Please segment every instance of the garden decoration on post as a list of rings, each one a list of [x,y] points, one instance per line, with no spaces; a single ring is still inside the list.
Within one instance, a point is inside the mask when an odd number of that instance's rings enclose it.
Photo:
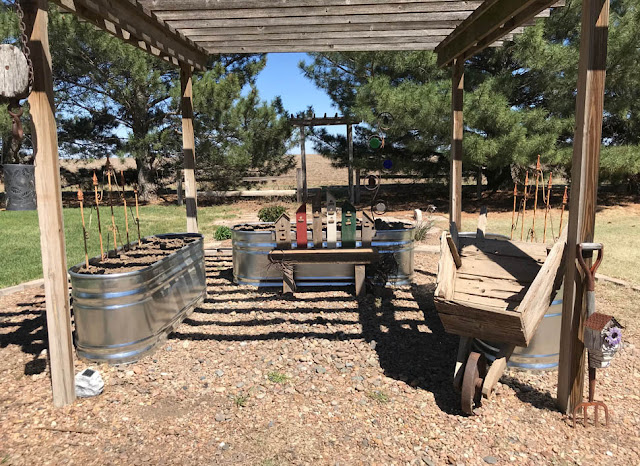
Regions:
[[[612,316],[596,312],[595,297],[595,274],[602,261],[604,248],[601,243],[582,243],[577,245],[576,257],[585,275],[587,294],[587,319],[584,325],[584,333],[583,340],[588,352],[589,393],[587,402],[580,402],[573,410],[573,425],[575,429],[578,415],[582,409],[584,426],[587,427],[587,408],[594,407],[594,426],[599,427],[599,408],[603,409],[605,416],[605,426],[609,425],[609,410],[604,402],[594,400],[596,384],[596,369],[608,367],[621,342],[621,334],[620,325]],[[590,268],[586,263],[584,257],[585,253],[591,255],[598,250],[598,255],[594,264]]]
[[[121,169],[120,173],[121,177],[121,184],[122,196],[124,212],[125,223],[126,237],[126,243],[124,249],[128,250],[130,246],[129,232],[128,217],[126,197],[125,188],[125,181],[123,172]]]

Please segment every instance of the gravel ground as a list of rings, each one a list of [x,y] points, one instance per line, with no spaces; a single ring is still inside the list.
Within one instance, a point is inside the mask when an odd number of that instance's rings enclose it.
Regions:
[[[572,428],[568,419],[554,409],[556,374],[509,373],[501,379],[496,396],[482,405],[474,417],[464,416],[450,384],[458,338],[444,333],[431,301],[438,258],[434,255],[417,255],[415,283],[411,288],[377,291],[358,304],[348,290],[314,290],[299,292],[295,299],[233,285],[230,258],[208,258],[208,296],[205,303],[180,325],[156,353],[136,363],[118,367],[95,365],[106,381],[104,394],[57,410],[52,406],[45,342],[44,299],[40,291],[28,290],[0,299],[0,464],[244,464],[263,465],[300,464],[585,464],[640,464],[640,409],[639,318],[635,312],[639,293],[598,283],[598,305],[613,312],[625,326],[625,346],[610,368],[599,372],[598,390],[611,410],[612,422],[608,428]],[[76,361],[76,373],[88,364]]]

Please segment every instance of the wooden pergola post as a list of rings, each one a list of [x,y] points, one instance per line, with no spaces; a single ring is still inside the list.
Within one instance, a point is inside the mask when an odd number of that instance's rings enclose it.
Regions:
[[[353,178],[354,177],[353,164],[353,144],[352,125],[347,123],[347,134],[348,156],[348,179],[349,199],[352,204],[355,202]]]
[[[62,200],[53,90],[52,68],[48,37],[48,0],[30,0],[24,3],[26,32],[29,39],[29,45],[34,74],[33,88],[29,99],[35,157],[35,178],[46,308],[49,356],[52,382],[53,401],[55,406],[59,407],[72,403],[75,399],[73,353],[70,306],[62,206]]]
[[[462,153],[463,131],[464,63],[464,58],[459,58],[454,61],[452,68],[452,130],[451,151],[450,174],[450,223],[455,223],[458,231],[461,231],[461,211],[462,189]]]
[[[301,155],[302,180],[303,193],[302,198],[302,202],[306,203],[308,198],[307,172],[306,163],[305,133],[305,125],[300,125]]]
[[[187,215],[187,232],[192,233],[198,233],[197,214],[197,188],[195,176],[195,142],[193,124],[193,103],[192,80],[192,67],[182,63],[180,67],[181,87],[182,131],[183,145],[186,211]]]
[[[609,17],[609,0],[583,0],[577,99],[576,104],[576,126],[573,149],[571,190],[566,257],[566,264],[560,347],[557,397],[559,408],[565,413],[570,412],[582,400],[584,377],[584,359],[583,326],[586,316],[582,273],[576,263],[576,244],[583,242],[592,242],[594,237],[595,212],[597,201],[598,173],[601,142]]]

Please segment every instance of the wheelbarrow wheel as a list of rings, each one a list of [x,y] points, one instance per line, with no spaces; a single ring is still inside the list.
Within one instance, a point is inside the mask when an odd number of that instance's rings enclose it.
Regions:
[[[461,405],[463,412],[469,415],[473,415],[475,406],[480,404],[482,395],[482,389],[483,381],[487,371],[486,358],[482,354],[472,351],[469,355],[465,366],[461,392]]]

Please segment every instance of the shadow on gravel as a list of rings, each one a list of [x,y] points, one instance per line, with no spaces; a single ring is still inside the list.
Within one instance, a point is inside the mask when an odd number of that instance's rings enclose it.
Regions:
[[[399,309],[391,303],[394,295],[393,290],[385,289],[381,291],[380,296],[367,295],[360,303],[360,318],[364,337],[377,352],[380,364],[386,376],[408,383],[413,386],[433,393],[436,404],[443,411],[449,414],[462,414],[459,405],[459,397],[452,389],[452,377],[457,349],[458,338],[445,332],[435,310],[433,299],[434,285],[413,285],[412,294],[424,316],[424,322],[413,321],[413,326],[394,316]],[[427,326],[429,331],[419,330],[418,324]]]
[[[16,304],[24,310],[17,312],[4,312],[0,314],[2,318],[17,317],[24,317],[20,320],[10,321],[5,321],[0,324],[0,348],[4,348],[10,345],[20,346],[22,352],[28,354],[34,355],[34,359],[25,364],[24,374],[27,375],[39,374],[45,371],[47,363],[45,359],[40,359],[40,354],[47,346],[46,317],[44,310],[44,296],[38,294],[33,302]],[[35,316],[30,319],[26,316]],[[4,329],[8,329],[5,333]]]
[[[556,401],[549,392],[543,392],[535,388],[528,384],[523,383],[513,376],[507,375],[502,375],[501,382],[511,388],[516,392],[516,396],[522,401],[531,405],[536,408],[552,411],[558,411],[558,407]]]

